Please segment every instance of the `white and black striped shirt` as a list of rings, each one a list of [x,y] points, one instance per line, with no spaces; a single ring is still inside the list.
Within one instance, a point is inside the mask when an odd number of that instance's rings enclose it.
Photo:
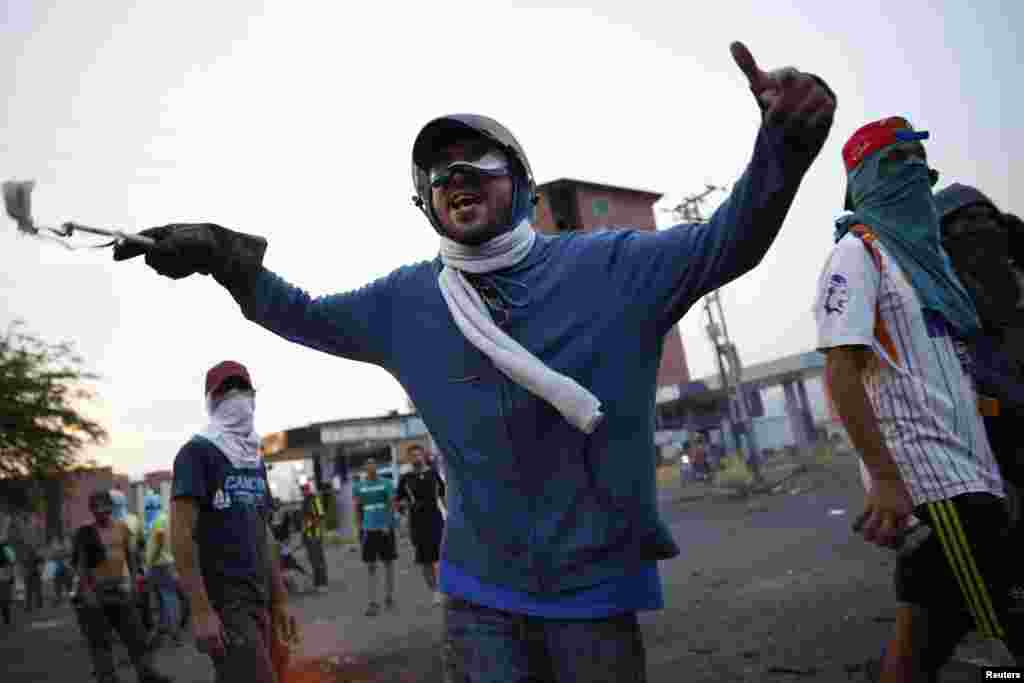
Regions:
[[[949,323],[936,312],[922,309],[919,298],[896,261],[890,258],[881,243],[869,233],[860,236],[850,233],[837,242],[821,274],[815,306],[819,350],[848,345],[869,346],[876,356],[862,377],[884,438],[916,506],[970,492],[986,492],[1003,496],[1003,484],[979,413],[976,393],[966,368],[967,358],[965,347],[953,337]]]

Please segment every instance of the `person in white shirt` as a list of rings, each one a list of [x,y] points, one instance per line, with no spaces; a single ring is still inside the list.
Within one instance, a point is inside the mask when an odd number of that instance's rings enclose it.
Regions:
[[[1002,479],[987,438],[970,374],[966,342],[981,331],[977,312],[940,246],[938,219],[931,191],[931,174],[921,142],[928,134],[917,131],[903,118],[893,117],[865,125],[853,134],[842,150],[848,176],[847,207],[855,212],[837,223],[836,243],[819,278],[815,307],[819,347],[826,355],[826,390],[870,476],[864,513],[857,527],[867,541],[891,548],[900,545],[913,516],[932,529],[931,536],[900,556],[895,576],[899,601],[897,632],[882,662],[882,681],[932,681],[966,631],[975,626],[986,636],[1005,639],[1012,650],[1021,651],[1011,632],[1002,541],[1008,524]]]

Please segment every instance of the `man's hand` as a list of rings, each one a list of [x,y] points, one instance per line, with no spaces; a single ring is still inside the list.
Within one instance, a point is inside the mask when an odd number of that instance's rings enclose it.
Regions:
[[[903,544],[908,530],[908,521],[913,512],[913,503],[902,481],[892,479],[874,480],[871,492],[866,495],[864,512],[858,517],[853,526],[853,530],[860,533],[866,541],[887,548],[898,548]]]
[[[232,231],[215,224],[204,223],[200,224],[173,224],[144,230],[138,234],[154,239],[155,245],[146,248],[130,242],[119,243],[114,250],[114,260],[119,261],[133,258],[145,252],[145,262],[160,274],[173,279],[180,279],[196,273],[211,275],[241,303],[251,292],[253,280],[259,272],[267,244],[265,238]]]
[[[296,620],[294,616],[290,614],[286,603],[282,601],[274,601],[271,606],[271,618],[274,636],[278,641],[291,647],[297,645],[301,639],[300,631]]]
[[[195,273],[209,274],[213,263],[217,259],[220,248],[216,232],[225,230],[213,224],[173,224],[144,230],[138,234],[154,239],[155,243],[153,247],[147,248],[133,242],[122,242],[116,245],[113,253],[114,261],[126,260],[145,254],[146,263],[160,274],[173,279],[179,279]]]
[[[225,653],[223,626],[218,614],[212,609],[193,611],[192,618],[192,630],[197,643],[197,647],[200,651],[215,657],[222,657]]]
[[[836,96],[823,80],[810,74],[804,73],[792,67],[787,67],[767,72],[761,70],[747,47],[742,42],[734,42],[731,46],[732,55],[736,63],[746,76],[751,90],[761,108],[766,123],[785,127],[788,133],[801,137],[807,136],[809,142],[825,141],[821,131],[827,132],[831,125],[836,107]]]

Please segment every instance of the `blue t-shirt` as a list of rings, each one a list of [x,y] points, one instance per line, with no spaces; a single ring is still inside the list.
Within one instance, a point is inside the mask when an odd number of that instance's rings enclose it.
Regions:
[[[264,604],[269,600],[270,558],[267,552],[267,522],[269,518],[270,501],[265,468],[262,462],[255,468],[236,468],[214,444],[201,436],[195,436],[182,447],[175,459],[172,498],[192,498],[198,502],[199,510],[194,536],[198,547],[200,564],[207,593],[215,606],[238,600]]]
[[[353,495],[361,504],[363,513],[362,528],[367,531],[392,529],[394,525],[393,509],[394,485],[388,480],[380,478],[373,481],[365,480],[354,483]]]
[[[442,559],[440,574],[440,588],[445,594],[454,595],[475,604],[510,612],[551,619],[598,619],[629,612],[663,609],[664,604],[662,588],[656,562],[652,562],[637,573],[610,580],[594,586],[577,590],[545,595],[514,590],[486,583]]]

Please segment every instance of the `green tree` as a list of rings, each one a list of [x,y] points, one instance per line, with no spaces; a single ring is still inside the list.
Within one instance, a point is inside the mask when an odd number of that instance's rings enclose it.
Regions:
[[[82,449],[89,445],[105,443],[108,434],[101,425],[89,419],[80,412],[79,405],[96,397],[87,382],[99,378],[86,370],[83,360],[69,342],[49,343],[25,331],[23,322],[16,320],[0,338],[0,479],[52,480],[81,464],[79,458]]]

